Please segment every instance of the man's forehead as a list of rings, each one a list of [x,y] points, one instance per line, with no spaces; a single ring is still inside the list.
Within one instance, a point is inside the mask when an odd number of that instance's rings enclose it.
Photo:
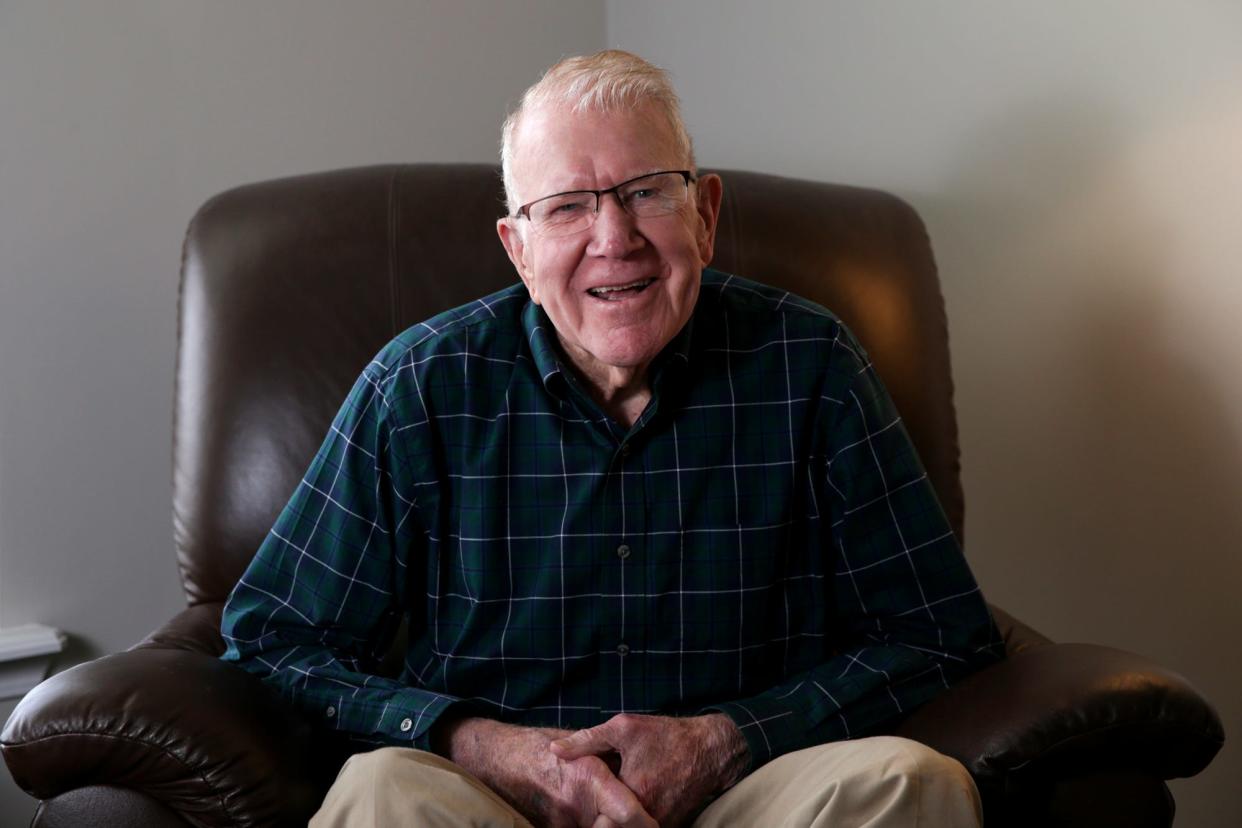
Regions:
[[[514,150],[514,173],[520,184],[547,178],[583,180],[565,186],[588,186],[596,173],[629,177],[668,168],[669,164],[678,164],[675,136],[666,114],[654,104],[646,102],[633,109],[577,111],[565,105],[547,105],[524,114],[515,133]]]

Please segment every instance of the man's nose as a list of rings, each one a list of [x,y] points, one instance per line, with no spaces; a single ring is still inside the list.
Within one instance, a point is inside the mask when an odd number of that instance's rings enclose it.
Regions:
[[[624,256],[642,245],[643,239],[637,228],[635,218],[622,207],[620,200],[616,193],[608,193],[600,197],[596,217],[591,229],[591,240],[588,250],[589,254],[613,257]]]

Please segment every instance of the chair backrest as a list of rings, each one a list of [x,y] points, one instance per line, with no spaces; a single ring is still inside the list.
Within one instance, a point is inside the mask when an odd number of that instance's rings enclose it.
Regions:
[[[348,169],[247,185],[212,198],[198,211],[187,232],[182,268],[174,433],[174,528],[178,558],[190,604],[225,599],[297,484],[358,372],[394,334],[432,315],[515,282],[517,277],[496,236],[493,224],[504,208],[495,166],[411,164]],[[908,205],[885,192],[722,170],[725,194],[713,267],[791,290],[836,311],[863,341],[897,403],[954,527],[960,535],[963,507],[944,308],[930,247],[922,222]],[[449,200],[459,208],[449,219],[430,207]]]

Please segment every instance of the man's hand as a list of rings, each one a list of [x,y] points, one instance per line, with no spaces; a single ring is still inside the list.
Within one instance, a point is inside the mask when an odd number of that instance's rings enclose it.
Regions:
[[[741,778],[749,762],[749,752],[744,738],[729,717],[719,713],[690,718],[678,718],[629,714],[618,715],[595,727],[579,731],[551,742],[551,751],[562,760],[582,761],[587,758],[620,755],[619,778],[638,798],[644,808],[664,828],[677,828],[698,812],[709,799],[729,788]]]
[[[603,759],[591,754],[564,760],[550,752],[549,745],[554,739],[571,735],[568,731],[522,727],[479,718],[468,718],[446,724],[436,736],[437,751],[470,772],[507,801],[536,826],[555,828],[658,828],[657,823],[643,807],[636,795],[619,780]]]

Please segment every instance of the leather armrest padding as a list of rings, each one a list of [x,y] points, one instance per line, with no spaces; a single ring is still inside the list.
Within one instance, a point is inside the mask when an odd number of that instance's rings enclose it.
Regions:
[[[1011,656],[1032,648],[1046,646],[1053,643],[1051,640],[1020,620],[994,605],[989,604],[989,609],[1003,638],[1006,653]]]
[[[225,646],[221,633],[221,621],[223,602],[208,602],[192,606],[175,615],[167,622],[152,632],[132,649],[154,648],[187,650],[217,657],[224,652]]]
[[[240,826],[305,823],[318,806],[322,792],[316,789],[309,726],[252,675],[208,655],[172,649],[138,649],[93,660],[51,677],[29,693],[17,706],[0,736],[0,748],[16,782],[33,796],[45,799],[78,787],[104,784],[136,789],[169,806],[197,826]]]
[[[1089,766],[1096,769],[1137,770],[1164,779],[1193,775],[1203,769],[1220,749],[1225,734],[1218,714],[1184,678],[1136,654],[1088,644],[1056,644],[1028,649],[966,679],[910,716],[900,727],[897,734],[917,739],[963,762],[982,787],[1015,791],[1041,785]]]

